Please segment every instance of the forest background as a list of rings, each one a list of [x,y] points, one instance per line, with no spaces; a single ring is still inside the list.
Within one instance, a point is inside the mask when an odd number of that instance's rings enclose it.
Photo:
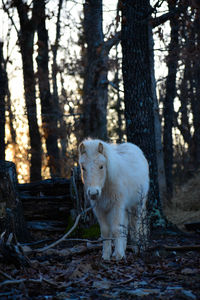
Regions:
[[[157,1],[104,1],[97,0],[75,1],[68,0],[30,1],[15,0],[11,1],[1,1],[0,12],[1,17],[0,72],[0,109],[1,113],[0,126],[0,159],[11,160],[16,164],[19,182],[28,182],[53,177],[69,177],[72,167],[77,164],[77,144],[87,136],[95,137],[114,142],[130,141],[139,145],[149,159],[151,175],[157,177],[161,195],[164,193],[169,202],[172,197],[175,187],[187,181],[200,167],[200,108],[199,101],[200,71],[199,67],[200,53],[200,1],[179,0]],[[156,165],[156,170],[151,166]]]

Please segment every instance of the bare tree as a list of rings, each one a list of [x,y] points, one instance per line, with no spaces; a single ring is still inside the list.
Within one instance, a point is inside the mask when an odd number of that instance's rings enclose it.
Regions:
[[[38,21],[37,29],[38,39],[38,54],[37,58],[38,70],[38,75],[40,98],[41,102],[42,116],[42,125],[44,136],[46,143],[47,152],[48,160],[48,164],[50,171],[51,176],[60,176],[60,161],[58,143],[58,132],[57,123],[58,115],[57,106],[57,101],[55,101],[55,97],[52,96],[50,91],[49,74],[49,70],[48,66],[49,60],[48,37],[48,32],[46,28],[46,24],[45,1],[39,1],[38,6],[38,11],[37,15]]]
[[[158,172],[156,151],[155,134],[155,115],[154,106],[157,101],[156,96],[155,89],[153,50],[153,41],[151,23],[149,22],[151,11],[149,0],[138,0],[134,1],[128,0],[123,3],[122,12],[122,52],[123,54],[122,67],[124,83],[124,90],[125,112],[127,136],[128,141],[133,142],[141,148],[145,154],[149,163],[150,175],[150,182],[149,205],[151,213],[151,224],[155,226],[161,226],[165,225],[165,220],[162,215],[162,211],[158,181]],[[161,139],[161,135],[157,138]]]
[[[194,159],[196,168],[200,168],[200,107],[199,103],[200,95],[200,88],[199,90],[200,82],[200,71],[198,66],[200,57],[199,53],[200,45],[200,13],[198,9],[195,15],[194,24],[193,35],[194,39],[192,39],[194,48],[196,50],[194,54],[194,57],[192,62],[193,72],[193,82],[190,81],[192,85],[194,93],[195,93],[194,97],[192,97],[191,101],[191,105],[193,116],[193,120],[194,132],[193,136],[194,142]]]
[[[0,41],[0,158],[1,160],[5,160],[5,99],[7,92],[7,88],[8,84],[7,75],[5,67],[5,63],[3,55],[3,42]]]
[[[59,68],[58,64],[57,63],[57,56],[59,48],[59,44],[61,35],[61,13],[63,4],[63,0],[59,0],[58,7],[56,25],[56,35],[54,44],[52,46],[53,61],[52,64],[52,73],[53,91],[53,95],[54,109],[57,115],[57,121],[59,125],[59,133],[58,137],[60,140],[61,147],[60,156],[60,160],[61,162],[65,161],[66,155],[67,144],[68,134],[69,131],[65,120],[64,119],[64,104],[59,101],[57,78],[58,73],[60,70],[62,88],[61,89],[61,94],[64,95],[64,99],[67,99],[67,97],[63,87],[63,81],[61,67]],[[61,168],[62,170],[62,165]]]
[[[83,89],[83,118],[82,122],[85,137],[89,136],[103,139],[107,139],[107,107],[108,97],[107,93],[108,81],[107,77],[108,69],[108,54],[113,45],[119,42],[119,38],[120,34],[118,33],[113,37],[105,41],[102,26],[102,0],[86,0],[84,4],[84,29],[85,41],[87,45],[87,50],[85,62],[84,84]]]
[[[39,129],[37,120],[36,101],[35,81],[35,77],[33,65],[33,50],[34,34],[36,29],[37,23],[37,6],[40,1],[36,0],[33,3],[32,15],[33,16],[29,17],[29,13],[30,11],[28,5],[21,0],[15,0],[11,4],[17,8],[20,24],[20,34],[18,34],[23,66],[23,72],[24,86],[27,115],[29,128],[30,146],[31,161],[30,162],[30,180],[32,181],[41,179],[41,141]]]
[[[169,50],[168,48],[169,53],[167,58],[167,62],[168,74],[166,81],[166,89],[164,101],[164,129],[163,133],[164,155],[165,169],[167,188],[167,197],[169,201],[172,197],[173,193],[173,171],[172,173],[173,165],[173,138],[172,134],[174,114],[174,101],[176,94],[176,78],[178,63],[178,34],[179,22],[177,17],[175,17],[170,20],[171,33],[170,36]],[[174,10],[176,6],[176,1],[170,1],[168,4],[169,8],[169,12]]]

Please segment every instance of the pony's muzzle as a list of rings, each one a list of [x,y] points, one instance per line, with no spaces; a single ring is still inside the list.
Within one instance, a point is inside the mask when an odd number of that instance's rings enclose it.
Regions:
[[[100,191],[99,188],[95,187],[90,187],[90,189],[89,187],[87,191],[88,197],[92,200],[97,200],[98,199],[100,195]]]

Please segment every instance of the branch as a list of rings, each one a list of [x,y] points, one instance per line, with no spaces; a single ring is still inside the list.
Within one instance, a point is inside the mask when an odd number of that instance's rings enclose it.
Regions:
[[[117,31],[119,32],[116,32],[116,34],[105,42],[104,43],[103,49],[106,51],[107,55],[108,54],[110,50],[113,46],[118,44],[121,38],[121,31]]]
[[[42,277],[38,278],[40,279],[27,279],[11,280],[6,280],[1,283],[0,282],[0,287],[3,286],[8,285],[12,285],[24,283],[29,282],[39,284],[37,283],[42,283],[42,281],[43,281],[55,287],[58,287],[56,286],[58,285],[53,282],[49,280]]]
[[[59,0],[58,11],[57,15],[56,30],[56,34],[55,43],[53,49],[54,58],[55,62],[56,62],[56,61],[58,46],[60,38],[60,18],[61,12],[63,1],[64,0]]]
[[[120,92],[124,93],[124,90],[119,89],[117,85],[111,81],[108,81],[108,85],[109,84],[115,89]]]
[[[4,2],[4,0],[2,0],[3,8],[6,13],[7,13],[8,17],[11,21],[11,22],[17,33],[18,39],[19,37],[19,32],[16,26],[14,21],[13,20],[12,16],[10,16],[9,10],[6,6]]]
[[[176,8],[175,9],[156,18],[152,18],[151,21],[153,29],[154,28],[158,26],[175,17],[179,15],[183,10],[184,9]]]
[[[13,280],[13,278],[9,275],[1,270],[0,269],[0,274],[4,276],[6,278],[10,280]]]
[[[166,250],[175,251],[196,251],[194,250],[199,251],[200,249],[200,244],[196,245],[188,245],[176,246],[172,246],[164,245],[164,247]]]
[[[58,240],[51,244],[42,248],[40,248],[33,251],[38,252],[42,252],[48,250],[48,249],[53,247],[57,245],[66,239],[74,230],[77,226],[82,215],[86,213],[92,209],[92,207],[89,207],[89,208],[80,213],[76,218],[75,222],[71,229]]]

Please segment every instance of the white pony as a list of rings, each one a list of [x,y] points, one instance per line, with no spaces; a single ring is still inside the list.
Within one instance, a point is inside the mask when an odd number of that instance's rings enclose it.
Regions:
[[[128,226],[128,222],[135,225],[135,232],[134,234],[136,243],[139,243],[139,236],[141,229],[146,236],[146,228],[142,230],[142,220],[146,215],[146,203],[149,186],[149,170],[147,161],[139,147],[131,143],[117,144],[109,144],[100,140],[86,139],[79,146],[79,162],[81,169],[82,180],[84,184],[85,192],[90,201],[99,223],[101,231],[101,236],[103,240],[103,249],[102,258],[109,261],[112,253],[112,240],[114,240],[115,249],[113,255],[116,260],[125,258],[125,253],[127,241]],[[131,214],[133,210],[137,211],[136,215]]]

